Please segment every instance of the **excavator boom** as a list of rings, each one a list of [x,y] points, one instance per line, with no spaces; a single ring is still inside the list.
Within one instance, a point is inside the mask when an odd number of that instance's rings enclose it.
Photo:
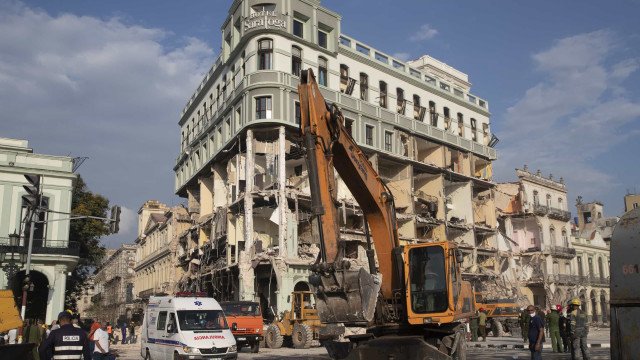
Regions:
[[[322,260],[314,269],[317,276],[313,277],[311,283],[316,287],[319,313],[324,322],[341,322],[346,323],[369,322],[373,319],[377,298],[380,290],[384,298],[391,298],[394,290],[400,286],[397,277],[392,275],[392,250],[398,246],[398,239],[392,195],[362,151],[344,127],[344,118],[337,108],[327,105],[319,90],[311,69],[303,72],[299,89],[301,112],[301,132],[303,136],[307,154],[313,213],[317,216]],[[342,179],[348,179],[345,183],[360,206],[365,219],[365,231],[369,245],[368,253],[369,269],[350,269],[350,262],[344,258],[344,242],[340,240],[338,209],[336,202],[337,188],[334,168]],[[375,246],[378,262],[376,267],[372,242]]]

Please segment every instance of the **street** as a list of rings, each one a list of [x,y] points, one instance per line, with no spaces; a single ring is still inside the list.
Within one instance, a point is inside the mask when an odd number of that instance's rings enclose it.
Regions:
[[[506,337],[489,337],[486,342],[468,343],[467,359],[487,360],[492,359],[530,359],[530,352],[526,349],[513,349],[514,346],[524,345],[518,338]],[[295,349],[287,348],[275,349],[261,348],[258,354],[250,353],[248,349],[243,349],[238,358],[242,360],[249,359],[285,359],[296,360],[309,359],[313,360],[330,359],[323,347],[316,347],[308,349]],[[112,349],[117,349],[120,355],[119,360],[140,360],[140,344],[139,344],[113,345]],[[588,341],[591,346],[598,346],[609,347],[609,329],[592,329],[589,335]],[[610,359],[610,348],[591,347],[589,352],[593,360]],[[550,342],[546,342],[542,354],[544,359],[570,359],[570,354],[555,354],[550,348]]]

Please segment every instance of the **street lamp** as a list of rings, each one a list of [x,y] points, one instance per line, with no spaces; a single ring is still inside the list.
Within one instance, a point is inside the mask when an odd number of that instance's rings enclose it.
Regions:
[[[13,234],[9,234],[10,256],[6,264],[2,265],[2,269],[6,276],[8,282],[18,273],[26,261],[27,254],[20,253],[17,257],[15,256],[17,252],[20,236],[14,232]],[[8,253],[0,253],[0,263],[4,263],[7,258]],[[19,261],[20,265],[15,264]]]

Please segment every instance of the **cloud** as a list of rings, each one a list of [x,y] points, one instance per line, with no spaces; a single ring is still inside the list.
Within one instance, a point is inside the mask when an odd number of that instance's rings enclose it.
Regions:
[[[434,27],[433,29],[429,24],[423,24],[417,32],[410,36],[410,40],[416,42],[427,40],[434,38],[438,33],[438,29],[437,31]]]
[[[408,61],[411,57],[412,56],[408,53],[404,52],[398,52],[400,53],[396,53],[392,54],[393,57],[402,61]]]
[[[621,45],[617,35],[607,29],[564,38],[557,41],[548,49],[533,55],[535,69],[541,74],[541,80],[529,88],[522,97],[506,111],[504,128],[498,136],[503,140],[499,149],[500,159],[496,163],[497,178],[513,178],[513,168],[528,164],[531,169],[540,169],[545,173],[553,173],[556,179],[562,176],[567,182],[571,195],[581,194],[588,198],[598,198],[618,185],[618,179],[608,173],[595,159],[639,134],[640,103],[626,96],[627,92],[623,83],[640,67],[637,59],[616,60]]]
[[[126,23],[118,18],[101,19],[70,14],[51,15],[39,9],[30,7],[18,2],[0,2],[0,107],[2,111],[0,130],[1,136],[27,139],[35,152],[56,155],[86,156],[90,157],[79,169],[91,190],[128,209],[136,209],[147,199],[157,199],[171,203],[177,200],[173,193],[173,165],[179,150],[179,115],[186,102],[214,61],[214,52],[206,43],[194,38],[182,38],[164,30]],[[135,237],[124,222],[127,232],[117,236],[119,240],[131,242]]]

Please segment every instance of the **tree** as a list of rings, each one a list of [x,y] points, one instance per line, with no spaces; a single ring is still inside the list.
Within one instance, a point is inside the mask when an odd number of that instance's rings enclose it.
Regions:
[[[70,240],[78,242],[79,246],[79,262],[67,280],[65,307],[70,308],[75,308],[77,299],[85,290],[88,277],[92,274],[93,270],[99,265],[105,254],[105,249],[100,243],[100,238],[105,235],[109,235],[109,226],[103,221],[95,219],[79,219],[70,221]],[[74,186],[72,197],[72,214],[77,215],[84,215],[100,217],[107,217],[107,212],[109,208],[109,201],[101,195],[95,194],[88,190],[87,186],[81,176],[79,176]]]

